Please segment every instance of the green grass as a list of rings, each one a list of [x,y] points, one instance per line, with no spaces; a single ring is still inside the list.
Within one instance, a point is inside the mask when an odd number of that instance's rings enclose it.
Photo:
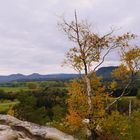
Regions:
[[[129,99],[128,100],[130,99],[135,100],[136,98],[136,96],[124,96],[122,97],[118,100],[127,99],[125,100]],[[116,97],[109,97],[110,100],[113,101],[118,98]]]
[[[6,92],[17,92],[21,90],[27,90],[27,87],[0,87],[0,90],[2,90]]]
[[[8,107],[13,106],[17,104],[19,102],[17,101],[11,101],[7,102],[0,102],[0,112],[5,112],[10,108]]]
[[[136,96],[124,96],[121,98],[126,99],[136,99]]]

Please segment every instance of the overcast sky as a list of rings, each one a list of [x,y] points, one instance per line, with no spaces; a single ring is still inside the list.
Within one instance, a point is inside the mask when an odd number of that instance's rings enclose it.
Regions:
[[[140,0],[0,0],[0,75],[5,75],[13,73],[20,73],[24,74],[39,73],[43,74],[56,73],[70,73],[75,72],[68,67],[60,67],[65,53],[71,45],[71,44],[60,29],[57,24],[60,20],[60,16],[64,16],[68,20],[73,19],[74,11],[76,8],[78,15],[79,19],[87,19],[93,26],[97,32],[104,33],[109,31],[110,27],[121,28],[121,33],[128,32],[126,31],[132,32],[140,36]],[[110,55],[105,64],[106,66],[119,64],[114,55]],[[140,38],[138,37],[137,42],[140,46]]]

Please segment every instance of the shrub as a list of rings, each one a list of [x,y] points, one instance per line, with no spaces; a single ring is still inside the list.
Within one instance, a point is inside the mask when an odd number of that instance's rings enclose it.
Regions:
[[[140,90],[138,90],[138,92],[136,96],[136,98],[140,100]]]

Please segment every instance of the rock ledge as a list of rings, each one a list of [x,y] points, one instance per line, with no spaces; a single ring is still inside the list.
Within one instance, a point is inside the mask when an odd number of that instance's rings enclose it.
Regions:
[[[42,126],[32,123],[26,121],[22,121],[12,116],[8,115],[1,115],[0,113],[0,140],[76,140],[71,136],[64,133],[55,128],[47,126]]]

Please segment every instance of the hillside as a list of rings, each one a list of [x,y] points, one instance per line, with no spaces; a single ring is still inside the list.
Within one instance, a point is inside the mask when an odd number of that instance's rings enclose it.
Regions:
[[[38,80],[42,81],[43,80],[60,80],[58,79],[63,80],[70,79],[78,77],[80,77],[80,75],[78,74],[55,74],[43,75],[36,73],[34,73],[30,75],[16,74],[14,74],[6,76],[0,76],[0,83],[12,82],[13,81],[27,81]],[[100,76],[101,76],[106,79],[110,79],[111,77],[111,73],[113,70],[117,68],[118,67],[112,66],[108,67],[103,67],[98,69],[97,71],[97,75]]]
[[[96,74],[99,76],[101,76],[105,79],[110,79],[111,77],[111,75],[112,71],[116,69],[117,68],[119,67],[115,66],[110,66],[108,67],[102,67],[97,70]]]
[[[37,73],[34,73],[30,75],[16,74],[14,74],[6,76],[0,76],[0,83],[3,83],[15,81],[21,82],[19,81],[25,81],[40,80],[38,81],[47,80],[56,80],[60,79],[62,80],[75,78],[81,76],[78,74],[55,74],[45,75],[41,75]]]

